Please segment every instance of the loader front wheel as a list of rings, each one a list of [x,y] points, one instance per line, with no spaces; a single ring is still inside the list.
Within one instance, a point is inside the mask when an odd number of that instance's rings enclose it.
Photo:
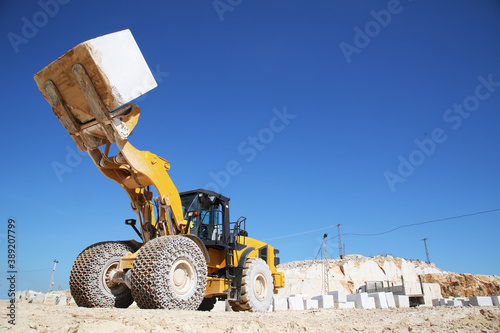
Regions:
[[[133,248],[127,244],[122,242],[104,242],[93,244],[82,251],[74,262],[70,275],[70,287],[71,293],[77,305],[81,307],[110,307],[127,308],[133,301],[130,290],[124,283],[118,284],[111,281],[111,277],[118,266],[121,258],[129,252],[134,252]]]
[[[274,286],[272,276],[269,267],[265,261],[259,258],[248,258],[245,265],[242,276],[241,293],[240,299],[235,301],[230,301],[230,305],[234,311],[236,311],[267,312],[271,304]]]
[[[203,253],[196,243],[188,237],[178,236],[166,236],[155,238],[144,245],[137,255],[132,268],[131,275],[132,296],[140,308],[147,309],[179,309],[196,310],[202,303],[206,288],[207,280],[207,265]]]

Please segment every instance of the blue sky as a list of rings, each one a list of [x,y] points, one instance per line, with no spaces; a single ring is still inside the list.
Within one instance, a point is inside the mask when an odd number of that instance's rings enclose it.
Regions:
[[[337,226],[340,222],[347,254],[384,255],[426,260],[422,238],[427,237],[431,260],[441,269],[464,273],[500,275],[498,255],[499,211],[405,228],[379,236],[352,235],[378,233],[404,225],[500,208],[499,144],[500,140],[500,2],[491,0],[473,1],[241,1],[85,1],[69,0],[1,1],[0,5],[2,121],[0,125],[3,158],[1,246],[5,254],[7,219],[13,216],[17,225],[18,289],[48,290],[54,258],[59,260],[53,287],[67,288],[72,262],[84,247],[100,241],[135,238],[135,233],[122,222],[134,217],[126,194],[118,185],[102,176],[88,156],[81,154],[36,87],[33,75],[77,44],[108,33],[130,28],[159,86],[134,102],[141,107],[141,118],[129,141],[139,149],[152,151],[170,161],[170,175],[180,191],[209,186],[231,198],[231,219],[246,216],[249,235],[278,247],[283,262],[315,258],[325,232],[329,233],[328,250],[331,257],[338,257]],[[55,172],[53,166],[65,166],[66,173]],[[1,272],[6,272],[6,260],[0,261]]]

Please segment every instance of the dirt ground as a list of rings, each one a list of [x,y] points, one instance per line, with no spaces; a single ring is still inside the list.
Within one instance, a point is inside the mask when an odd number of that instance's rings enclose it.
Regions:
[[[96,309],[24,303],[16,303],[16,326],[9,324],[5,309],[1,317],[0,332],[118,332],[122,333],[133,332],[340,332],[500,332],[500,307],[423,307],[407,309],[381,309],[371,310],[349,309],[328,309],[266,313],[177,311],[159,310],[142,310],[137,308],[121,309]],[[6,309],[8,301],[0,301],[0,308]]]

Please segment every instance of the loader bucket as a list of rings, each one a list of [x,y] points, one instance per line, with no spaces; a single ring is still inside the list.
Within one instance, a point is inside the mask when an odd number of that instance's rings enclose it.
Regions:
[[[143,57],[130,31],[124,30],[87,41],[78,45],[37,73],[34,78],[45,99],[50,103],[55,114],[72,137],[79,148],[83,152],[92,150],[105,144],[116,142],[117,138],[126,139],[131,133],[138,120],[140,109],[132,104],[124,105],[157,86],[156,82]]]

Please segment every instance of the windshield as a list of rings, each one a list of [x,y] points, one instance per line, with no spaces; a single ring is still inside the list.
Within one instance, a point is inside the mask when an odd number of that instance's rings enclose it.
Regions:
[[[198,205],[197,194],[193,194],[191,195],[182,197],[181,199],[183,211],[184,219],[187,219],[187,212],[192,211],[198,211]]]

